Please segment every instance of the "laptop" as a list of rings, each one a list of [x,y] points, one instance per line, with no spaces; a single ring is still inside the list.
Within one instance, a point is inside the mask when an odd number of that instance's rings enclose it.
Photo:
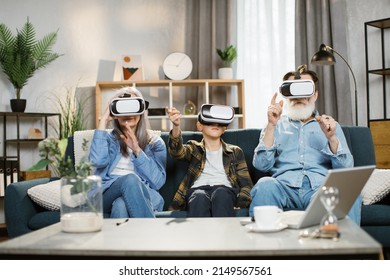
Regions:
[[[339,202],[333,212],[337,217],[340,220],[346,217],[353,204],[356,200],[376,167],[377,166],[372,165],[366,166],[348,168],[332,169],[328,171],[328,173],[318,191],[314,196],[305,211],[296,211],[294,210],[282,212],[282,222],[286,224],[289,228],[298,229],[304,228],[320,224],[322,218],[327,212],[320,199],[321,191],[320,191],[323,186],[334,186],[338,188],[339,192]]]

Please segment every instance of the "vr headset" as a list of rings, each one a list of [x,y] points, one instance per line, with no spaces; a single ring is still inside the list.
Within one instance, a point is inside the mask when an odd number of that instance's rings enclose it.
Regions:
[[[315,90],[315,86],[313,81],[311,80],[286,80],[288,81],[284,81],[280,87],[280,93],[286,98],[305,98],[310,97],[314,94]]]
[[[143,98],[137,97],[127,97],[125,98],[117,98],[113,99],[110,105],[110,112],[112,116],[131,116],[140,115],[144,113],[148,108],[149,104],[149,102],[144,100]]]
[[[232,121],[234,117],[234,109],[230,106],[223,105],[207,104],[202,104],[200,112],[198,116],[198,120],[201,124],[205,125],[216,124],[224,126],[228,126]]]

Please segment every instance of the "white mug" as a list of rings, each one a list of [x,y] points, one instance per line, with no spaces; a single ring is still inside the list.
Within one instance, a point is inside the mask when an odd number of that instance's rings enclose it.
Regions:
[[[254,209],[254,217],[256,225],[258,228],[267,229],[272,229],[276,228],[280,225],[281,221],[281,214],[282,210],[276,206],[267,205],[265,206],[255,206]]]

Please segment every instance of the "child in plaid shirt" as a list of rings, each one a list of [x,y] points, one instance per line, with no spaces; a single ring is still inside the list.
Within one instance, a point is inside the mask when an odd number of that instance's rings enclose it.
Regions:
[[[229,217],[234,216],[234,208],[248,208],[250,203],[250,191],[253,185],[248,170],[243,151],[240,147],[226,143],[221,138],[226,129],[228,124],[221,124],[202,121],[199,113],[197,124],[197,129],[202,132],[203,138],[201,142],[191,140],[184,144],[181,135],[180,123],[181,115],[177,109],[173,107],[166,110],[170,120],[173,124],[173,128],[170,132],[168,146],[169,153],[173,158],[189,162],[188,174],[184,177],[172,202],[170,209],[174,210],[183,209],[187,209],[189,217]]]

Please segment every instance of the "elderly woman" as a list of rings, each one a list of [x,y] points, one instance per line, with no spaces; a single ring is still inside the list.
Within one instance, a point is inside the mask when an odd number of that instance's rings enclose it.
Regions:
[[[166,179],[166,146],[161,137],[149,129],[150,125],[148,120],[146,111],[148,102],[144,100],[140,91],[133,87],[120,88],[115,96],[115,100],[134,100],[144,105],[142,111],[115,114],[110,106],[114,99],[110,100],[97,128],[95,131],[91,145],[89,157],[95,169],[95,175],[99,175],[102,179],[103,193],[103,207],[104,213],[110,213],[110,218],[155,217],[154,211],[162,211],[164,203],[159,191]],[[113,126],[113,131],[107,131],[107,127],[110,122]]]

